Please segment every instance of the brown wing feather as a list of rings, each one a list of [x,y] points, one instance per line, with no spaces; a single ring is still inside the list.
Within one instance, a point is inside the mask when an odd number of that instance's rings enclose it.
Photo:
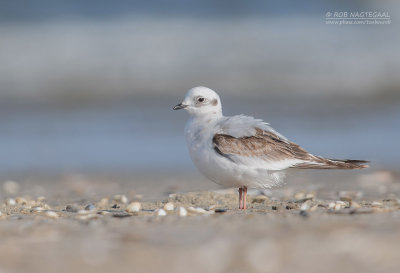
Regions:
[[[237,138],[224,134],[216,134],[213,138],[214,149],[221,155],[229,158],[229,155],[238,155],[246,157],[265,157],[266,160],[270,160],[279,161],[287,159],[297,159],[307,161],[292,167],[297,168],[307,169],[311,168],[316,169],[358,169],[368,167],[360,164],[368,161],[350,160],[332,160],[312,155],[298,145],[287,140],[281,138],[273,132],[261,130],[257,127],[255,136]]]
[[[220,153],[227,154],[232,154],[250,157],[266,157],[270,160],[300,159],[303,160],[311,160],[313,156],[296,144],[281,138],[273,132],[265,131],[257,128],[255,136],[247,137],[237,138],[224,134],[216,134],[213,139],[214,147],[218,149]]]

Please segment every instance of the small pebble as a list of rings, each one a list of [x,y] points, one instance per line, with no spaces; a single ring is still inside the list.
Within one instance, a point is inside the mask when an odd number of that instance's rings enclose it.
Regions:
[[[188,215],[186,214],[188,214],[186,209],[183,207],[179,207],[178,210],[178,215],[184,217]]]
[[[213,210],[216,208],[216,205],[211,205],[208,207],[207,208],[206,210],[208,211]]]
[[[295,204],[289,203],[286,205],[286,209],[288,210],[292,209],[296,209],[297,207]]]
[[[306,211],[310,209],[310,201],[307,201],[303,203],[302,204],[300,208],[301,211]]]
[[[196,208],[192,207],[188,207],[188,209],[187,210],[192,213],[205,214],[212,214],[215,212],[213,211],[208,211],[202,208],[198,207]]]
[[[163,210],[170,211],[174,210],[174,204],[171,202],[169,202],[165,204],[163,208],[165,209]]]
[[[104,210],[99,212],[98,213],[98,214],[103,215],[107,215],[111,213],[111,212]]]
[[[126,209],[127,212],[139,212],[141,209],[141,203],[139,202],[133,202],[129,204]]]
[[[82,209],[81,209],[77,211],[78,214],[85,215],[91,213],[90,211]]]
[[[374,207],[382,207],[383,205],[381,202],[375,201],[371,203],[371,206]]]
[[[340,200],[343,201],[352,202],[352,198],[353,197],[349,196],[343,195],[345,196],[340,196]]]
[[[14,181],[5,181],[3,185],[3,191],[7,194],[15,194],[19,191],[20,187],[18,183]]]
[[[308,217],[309,215],[309,213],[305,210],[301,210],[299,214],[300,215],[304,217]]]
[[[334,208],[333,208],[335,211],[340,210],[344,207],[340,204],[335,204]]]
[[[311,193],[307,193],[305,197],[305,199],[311,199],[309,200],[315,199],[316,195],[315,192],[309,192]]]
[[[107,198],[102,198],[99,203],[98,202],[99,207],[103,208],[107,208],[108,207],[109,199]]]
[[[8,198],[6,201],[6,205],[13,206],[17,204],[15,199],[12,198]]]
[[[294,197],[296,200],[300,200],[305,198],[306,196],[304,192],[299,192],[295,194]]]
[[[58,218],[59,216],[56,212],[52,211],[46,211],[45,215],[48,217],[53,218]]]
[[[258,196],[257,196],[252,199],[252,203],[263,203],[269,200],[270,199],[266,196],[264,195],[260,195]]]
[[[165,210],[163,209],[158,209],[155,211],[157,216],[166,216],[167,214]]]
[[[114,198],[114,200],[123,204],[127,204],[128,202],[128,198],[124,195],[115,195]]]
[[[91,211],[96,210],[96,207],[92,204],[88,204],[85,208],[86,211]]]
[[[115,212],[117,213],[113,213],[112,216],[118,218],[123,218],[132,216],[131,214],[124,212]]]
[[[79,207],[76,205],[67,205],[66,207],[66,211],[69,212],[75,213],[79,211]]]
[[[335,201],[337,202],[333,202],[329,203],[328,207],[330,210],[334,210],[337,211],[342,209],[346,207],[348,205],[345,202],[341,201]]]
[[[17,204],[24,205],[26,205],[28,203],[26,199],[22,197],[17,197],[15,200]]]
[[[33,207],[32,210],[33,211],[43,211],[44,209],[44,208],[40,206],[35,206],[37,207]]]

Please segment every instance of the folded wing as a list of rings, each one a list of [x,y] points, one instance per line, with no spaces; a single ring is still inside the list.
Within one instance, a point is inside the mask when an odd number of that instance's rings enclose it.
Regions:
[[[251,117],[241,116],[234,116],[222,123],[220,130],[214,136],[212,141],[215,152],[224,157],[238,164],[250,165],[259,168],[265,168],[271,170],[282,170],[288,168],[317,169],[358,169],[368,167],[361,164],[368,162],[359,160],[340,160],[328,159],[312,155],[298,145],[289,141],[284,137],[272,129],[269,125]]]

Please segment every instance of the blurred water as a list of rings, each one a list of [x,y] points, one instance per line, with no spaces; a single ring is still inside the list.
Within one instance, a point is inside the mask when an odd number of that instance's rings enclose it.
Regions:
[[[198,85],[210,86],[221,94],[226,115],[244,113],[264,119],[289,138],[314,153],[329,157],[371,159],[376,166],[396,166],[399,161],[395,144],[399,135],[400,59],[398,25],[395,20],[400,15],[400,6],[396,1],[362,2],[312,1],[308,4],[265,1],[187,1],[177,0],[166,2],[123,1],[117,4],[106,1],[46,1],[38,3],[30,1],[4,2],[0,14],[0,168],[2,174],[36,171],[51,172],[68,172],[120,170],[134,171],[146,169],[159,170],[183,168],[193,170],[184,142],[183,129],[186,118],[185,113],[172,111],[171,107],[181,99],[185,90]],[[326,25],[324,21],[325,12],[334,11],[387,11],[393,19],[392,25],[383,26],[350,26],[342,27]]]
[[[165,100],[144,100],[98,106],[89,106],[77,109],[48,107],[23,107],[17,108],[3,107],[0,117],[0,173],[7,174],[35,171],[48,172],[63,172],[130,171],[149,170],[153,172],[178,169],[193,170],[186,148],[183,135],[183,127],[188,115],[183,111],[172,111],[171,107],[179,100],[163,99]],[[313,153],[334,158],[351,158],[372,160],[374,166],[395,167],[400,161],[396,143],[400,134],[400,105],[383,104],[363,105],[347,103],[308,102],[264,101],[246,101],[234,99],[223,100],[226,115],[242,113],[254,115],[271,123],[273,127],[293,141],[297,142]]]
[[[168,18],[128,17],[108,21],[64,20],[39,23],[14,23],[0,24],[0,100],[7,99],[49,100],[53,99],[74,101],[145,95],[163,95],[178,96],[181,91],[200,84],[240,96],[245,91],[248,96],[263,97],[266,90],[273,95],[363,97],[399,97],[400,83],[398,75],[400,70],[400,38],[397,24],[378,27],[364,26],[335,27],[326,25],[323,19],[325,12],[315,14],[289,17],[274,17],[215,20],[202,20],[198,18]],[[390,9],[393,19],[398,9]]]

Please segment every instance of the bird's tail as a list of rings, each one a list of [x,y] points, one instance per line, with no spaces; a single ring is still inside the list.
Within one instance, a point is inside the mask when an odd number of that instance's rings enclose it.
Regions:
[[[347,159],[343,160],[339,159],[328,159],[321,157],[316,156],[315,155],[314,160],[297,164],[294,168],[307,169],[361,169],[369,167],[370,166],[365,164],[370,162],[369,161],[361,160],[353,160]]]

